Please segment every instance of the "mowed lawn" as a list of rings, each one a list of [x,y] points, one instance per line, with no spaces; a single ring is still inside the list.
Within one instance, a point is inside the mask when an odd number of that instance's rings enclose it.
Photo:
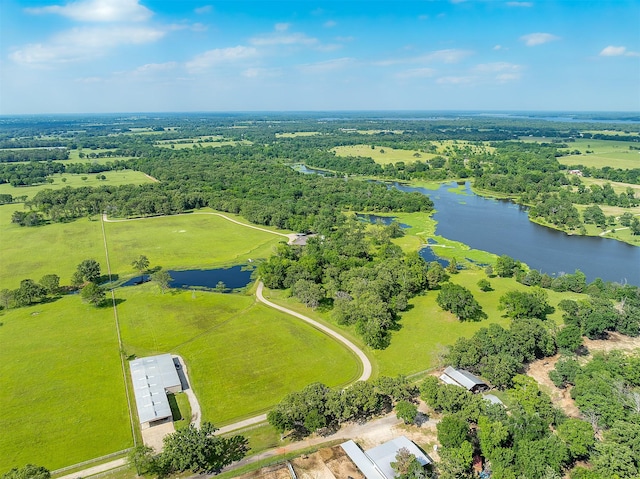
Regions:
[[[112,271],[123,276],[136,273],[131,265],[132,261],[141,255],[147,256],[152,266],[161,266],[165,269],[202,269],[246,263],[249,259],[266,258],[271,255],[275,246],[281,241],[287,241],[286,237],[236,224],[219,216],[207,214],[213,210],[204,210],[198,213],[174,216],[145,218],[131,221],[113,222],[105,222],[105,227]],[[245,223],[243,218],[226,214],[224,215]]]
[[[320,381],[332,386],[344,385],[360,375],[360,365],[352,354],[334,340],[297,319],[256,302],[252,296],[175,290],[162,295],[153,284],[146,285],[122,288],[117,291],[117,297],[125,300],[118,306],[126,354],[145,355],[163,353],[176,353],[182,355],[186,362],[195,392],[203,409],[203,419],[221,425],[261,413],[276,404],[289,392],[300,389],[310,383]]]
[[[1,380],[0,399],[2,410],[0,417],[0,475],[13,467],[31,463],[42,465],[52,470],[128,448],[133,444],[112,308],[96,308],[83,304],[78,296],[66,296],[54,302],[7,311],[0,314],[0,376]]]
[[[82,218],[69,223],[58,223],[36,227],[23,227],[11,223],[11,216],[15,210],[22,210],[22,204],[0,205],[0,289],[5,288],[14,289],[18,288],[22,279],[30,278],[37,282],[46,274],[57,274],[61,279],[61,284],[66,285],[70,284],[71,277],[78,264],[85,259],[95,259],[105,268],[105,255],[99,221]]]
[[[96,178],[97,174],[73,174],[65,173],[52,175],[53,183],[45,183],[40,185],[15,187],[7,183],[0,184],[0,194],[10,194],[14,197],[25,195],[29,198],[31,198],[40,191],[46,189],[61,189],[68,186],[73,187],[81,187],[86,186],[95,187],[104,185],[117,186],[128,184],[141,185],[141,184],[153,182],[154,181],[141,172],[132,170],[119,170],[117,171],[107,171],[98,174],[105,176],[106,180],[100,180]]]

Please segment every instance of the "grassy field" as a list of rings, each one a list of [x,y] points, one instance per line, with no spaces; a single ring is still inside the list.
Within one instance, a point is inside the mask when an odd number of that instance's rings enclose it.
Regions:
[[[614,168],[627,169],[640,168],[640,151],[636,150],[630,150],[629,145],[638,146],[638,143],[633,143],[621,141],[604,140],[582,139],[578,139],[574,142],[568,143],[569,151],[577,150],[581,151],[582,155],[570,155],[557,158],[561,164],[568,165],[583,165],[589,167],[596,167],[600,168],[607,166]],[[587,150],[592,151],[592,153],[586,153]]]
[[[159,265],[167,269],[205,269],[211,267],[229,266],[244,263],[250,259],[263,258],[270,256],[275,245],[282,241],[287,241],[285,237],[238,225],[218,216],[198,213],[194,214],[165,217],[155,217],[131,221],[105,223],[112,270],[120,275],[135,274],[130,262],[142,254],[147,255],[152,267]],[[244,221],[236,216],[224,213],[230,217]],[[209,212],[213,210],[202,210]]]
[[[203,410],[203,419],[220,425],[259,413],[276,404],[287,392],[299,389],[314,381],[320,381],[333,386],[345,384],[360,375],[360,366],[354,356],[334,340],[294,318],[255,302],[254,297],[206,292],[175,291],[161,295],[153,284],[119,289],[117,295],[124,300],[119,308],[123,339],[127,354],[145,355],[169,352],[180,354],[186,361],[195,392]]]
[[[82,218],[70,223],[58,223],[37,227],[23,227],[11,223],[11,216],[14,211],[22,208],[22,204],[0,205],[0,236],[2,240],[2,248],[0,248],[0,288],[16,289],[22,279],[30,278],[37,281],[45,274],[56,274],[60,276],[62,284],[69,284],[72,275],[79,263],[85,259],[94,258],[104,266],[104,250],[99,222]]]
[[[494,322],[506,327],[510,322],[498,309],[499,297],[511,289],[527,290],[527,286],[517,283],[513,278],[489,278],[494,291],[482,293],[477,286],[477,280],[487,277],[481,269],[470,269],[453,276],[451,281],[469,288],[489,318],[479,322],[460,322],[451,314],[441,310],[436,303],[437,291],[431,291],[410,300],[411,308],[401,315],[399,331],[392,331],[391,345],[383,350],[371,350],[363,348],[374,360],[377,365],[379,375],[394,376],[399,374],[410,375],[438,366],[438,354],[447,346],[453,344],[458,337],[468,337],[482,327]],[[335,324],[329,311],[312,311],[289,297],[286,291],[269,291],[267,295],[278,303],[326,323],[347,336],[362,347],[362,341],[355,336],[353,327],[345,327]],[[561,299],[569,299],[583,297],[574,293],[557,293],[548,290],[549,302],[554,308]],[[557,310],[548,318],[552,321],[561,322],[561,313]]]
[[[375,148],[371,148],[371,145],[349,145],[336,147],[331,150],[338,156],[344,157],[349,156],[371,157],[376,163],[385,164],[400,162],[410,163],[419,160],[423,161],[433,158],[435,155],[414,150],[395,149],[390,147],[385,147],[375,146]],[[421,156],[416,158],[416,154]]]
[[[277,138],[285,138],[306,137],[320,135],[320,132],[315,131],[311,131],[309,132],[294,132],[280,133],[276,133],[275,136]]]
[[[264,258],[270,255],[274,246],[286,238],[235,224],[218,216],[194,214],[182,216],[158,217],[119,223],[105,223],[111,262],[112,272],[121,276],[132,276],[136,274],[130,263],[141,254],[147,255],[153,266],[161,266],[167,269],[190,269],[225,266],[243,263],[249,259]],[[56,223],[35,228],[21,227],[10,222],[11,214],[23,205],[14,204],[0,206],[0,234],[4,244],[0,251],[0,288],[17,288],[22,279],[30,278],[38,281],[44,274],[59,274],[62,284],[69,284],[71,276],[81,261],[92,258],[99,262],[106,274],[105,256],[100,221],[82,218],[69,223]]]
[[[0,427],[0,474],[12,467],[30,462],[54,469],[114,452],[133,446],[113,314],[110,308],[97,309],[82,303],[78,296],[67,296],[53,302],[0,313],[0,375],[2,379]]]
[[[132,170],[119,170],[117,171],[106,171],[99,174],[106,176],[106,180],[100,180],[96,178],[96,174],[71,174],[65,173],[52,175],[53,183],[45,183],[40,185],[15,187],[7,183],[0,184],[0,194],[10,194],[15,197],[25,195],[30,198],[34,196],[38,192],[45,189],[60,189],[67,186],[74,187],[90,186],[93,187],[104,185],[117,186],[128,184],[138,185],[153,182],[144,173]]]

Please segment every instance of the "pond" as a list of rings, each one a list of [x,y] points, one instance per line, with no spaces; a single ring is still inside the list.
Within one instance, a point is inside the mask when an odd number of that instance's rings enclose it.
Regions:
[[[243,265],[239,265],[229,268],[222,268],[203,270],[167,271],[173,280],[169,283],[171,288],[181,288],[185,289],[198,288],[215,289],[219,282],[223,282],[227,291],[244,287],[251,283],[253,270]],[[130,286],[140,284],[140,275],[122,284],[121,286]],[[144,275],[144,282],[149,281],[149,275]]]
[[[457,183],[443,184],[437,191],[394,183],[395,187],[403,191],[421,193],[431,197],[437,211],[433,218],[438,222],[436,233],[446,238],[464,243],[475,249],[483,250],[499,255],[508,255],[548,274],[572,273],[579,268],[591,282],[597,277],[610,281],[640,285],[640,248],[616,240],[597,237],[571,236],[559,231],[529,222],[527,209],[510,201],[485,198],[473,193],[467,181],[463,191],[449,191],[456,187]]]
[[[381,223],[387,226],[389,226],[397,217],[389,216],[383,216],[372,214],[363,214],[357,213],[356,217],[361,220],[372,224]],[[410,225],[402,223],[398,223],[401,229],[407,229],[411,227]]]

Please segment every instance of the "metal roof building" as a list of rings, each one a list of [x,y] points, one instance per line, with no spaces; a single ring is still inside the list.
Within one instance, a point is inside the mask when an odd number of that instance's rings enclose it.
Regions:
[[[432,462],[430,458],[423,452],[411,441],[404,436],[400,436],[372,449],[363,452],[358,445],[351,440],[341,444],[341,446],[367,479],[392,479],[396,476],[390,463],[396,462],[396,455],[401,448],[406,448],[410,453],[414,455],[420,464],[424,467]]]
[[[182,391],[181,383],[173,359],[170,354],[165,354],[133,360],[129,363],[139,420],[143,427],[149,427],[152,422],[163,420],[172,416],[170,405],[166,394]]]
[[[448,384],[463,387],[468,390],[474,392],[483,389],[487,389],[488,385],[478,377],[467,371],[448,366],[440,377],[442,381]]]

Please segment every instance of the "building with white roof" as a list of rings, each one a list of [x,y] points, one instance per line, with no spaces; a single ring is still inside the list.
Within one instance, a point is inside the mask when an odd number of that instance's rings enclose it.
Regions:
[[[150,427],[156,422],[172,417],[172,414],[167,394],[179,392],[182,390],[181,382],[177,372],[176,366],[170,354],[160,355],[136,359],[130,362],[130,369],[139,420],[143,428]]]
[[[396,476],[390,463],[396,462],[396,456],[401,449],[404,448],[414,455],[420,464],[424,467],[432,462],[430,458],[423,452],[411,441],[404,436],[400,436],[377,447],[364,451],[352,440],[346,442],[340,445],[350,458],[367,479],[392,479]]]
[[[488,389],[488,385],[478,377],[467,371],[460,369],[456,369],[450,366],[448,366],[440,377],[441,380],[447,384],[459,386],[473,392]]]

